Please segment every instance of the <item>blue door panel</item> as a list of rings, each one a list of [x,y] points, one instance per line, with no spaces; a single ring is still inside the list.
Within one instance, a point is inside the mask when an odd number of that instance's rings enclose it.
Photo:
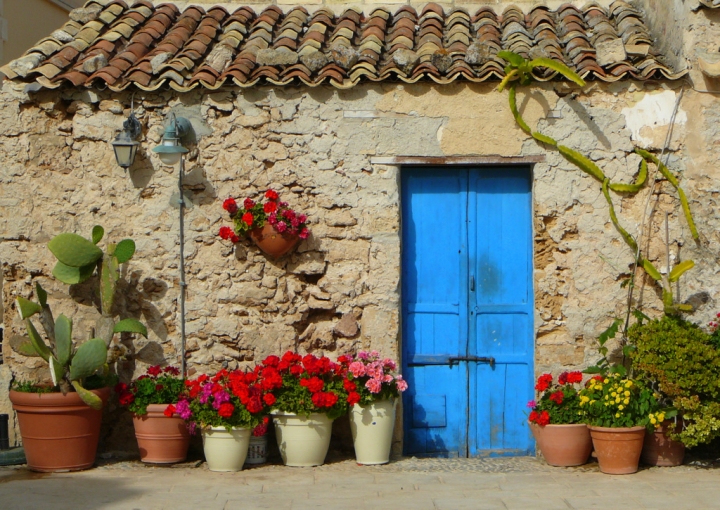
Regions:
[[[402,168],[402,214],[403,372],[411,386],[404,396],[405,452],[409,454],[464,456],[529,454],[534,449],[526,422],[525,403],[532,398],[533,355],[532,247],[530,169],[517,167],[491,168]],[[493,364],[481,360],[493,358]]]

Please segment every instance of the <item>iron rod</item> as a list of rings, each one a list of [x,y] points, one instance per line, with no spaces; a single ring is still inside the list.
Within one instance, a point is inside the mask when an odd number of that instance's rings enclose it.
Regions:
[[[182,377],[186,378],[187,374],[186,363],[186,345],[185,322],[185,299],[186,289],[184,259],[184,205],[183,184],[184,162],[184,155],[180,159],[178,184],[179,198],[179,211],[180,255],[179,265],[180,279],[180,318],[181,340],[181,365]]]

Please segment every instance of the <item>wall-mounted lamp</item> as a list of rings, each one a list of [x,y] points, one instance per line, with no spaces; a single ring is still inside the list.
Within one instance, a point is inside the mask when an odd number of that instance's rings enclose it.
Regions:
[[[122,168],[127,169],[133,164],[139,143],[137,139],[141,132],[141,124],[132,112],[123,124],[123,130],[120,132],[112,143],[117,163]]]
[[[183,154],[188,153],[188,149],[184,147],[180,144],[180,139],[189,134],[192,128],[190,121],[183,117],[176,117],[174,113],[170,113],[170,121],[164,133],[161,145],[153,149],[153,152],[157,153],[164,164],[172,166],[179,162]]]

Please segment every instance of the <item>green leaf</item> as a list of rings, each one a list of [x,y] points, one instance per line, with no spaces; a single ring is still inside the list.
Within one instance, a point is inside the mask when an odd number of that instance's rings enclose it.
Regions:
[[[598,342],[602,345],[606,343],[608,339],[614,338],[617,333],[619,328],[622,323],[622,319],[616,318],[610,326],[604,331],[600,334],[598,338]]]
[[[29,318],[24,321],[27,329],[29,338],[35,351],[47,362],[52,354],[52,352],[40,336],[32,321]]]
[[[17,307],[21,318],[24,320],[33,315],[42,311],[42,307],[38,304],[34,302],[21,297],[17,297],[16,300]]]
[[[633,316],[638,320],[638,323],[642,324],[643,321],[647,321],[649,322],[651,320],[650,317],[645,314],[639,310],[637,309],[636,309],[632,311]]]
[[[641,264],[644,269],[654,280],[659,281],[663,279],[661,274],[650,261],[646,259],[642,259]]]
[[[633,352],[636,350],[636,346],[632,345],[624,345],[622,351],[624,356],[628,357]]]
[[[516,100],[516,87],[514,83],[509,90],[509,102],[511,111],[514,117],[516,122],[522,130],[528,134],[531,134],[531,129],[525,122],[518,110]]]
[[[36,282],[36,295],[38,299],[40,305],[43,307],[47,306],[47,292],[42,288],[38,282]]]
[[[62,381],[65,375],[65,369],[64,365],[59,362],[54,356],[50,356],[49,360],[48,360],[50,368],[51,375],[53,383],[56,386]]]
[[[605,176],[601,169],[592,161],[578,152],[563,145],[557,145],[559,152],[570,162],[596,179],[601,182],[605,181]]]
[[[147,338],[147,330],[146,326],[139,321],[135,319],[131,318],[127,318],[118,322],[114,327],[114,333],[120,333],[125,332],[139,334]]]
[[[609,206],[609,213],[612,223],[621,235],[628,246],[630,247],[634,254],[638,253],[638,248],[637,243],[633,237],[621,226],[615,212],[613,203],[608,190],[609,179],[606,178],[603,182],[602,187],[603,194]]]
[[[506,75],[500,83],[497,88],[498,91],[502,92],[509,82],[518,74],[518,70],[514,69],[515,70],[512,70],[508,73]]]
[[[103,406],[102,399],[94,393],[86,389],[81,385],[79,381],[73,380],[71,383],[75,389],[79,396],[87,405],[93,409],[97,410],[101,410]]]
[[[694,267],[694,261],[690,260],[685,261],[681,262],[675,266],[672,270],[669,275],[669,282],[676,282],[684,272]]]
[[[55,322],[55,339],[57,355],[57,360],[60,365],[64,367],[68,362],[70,358],[72,350],[72,320],[61,314]]]
[[[529,62],[529,68],[542,67],[546,67],[561,74],[566,78],[574,82],[580,86],[585,86],[585,82],[578,74],[562,63],[548,58],[536,58]]]
[[[91,375],[101,368],[106,361],[107,355],[107,348],[105,343],[102,339],[94,338],[80,345],[72,359],[70,366],[70,380],[73,381],[81,380]]]
[[[53,276],[64,283],[72,285],[84,282],[92,276],[97,264],[93,263],[82,267],[74,267],[68,266],[59,261],[58,261],[52,271]]]
[[[516,53],[506,50],[502,50],[497,53],[498,57],[505,60],[509,62],[512,66],[517,67],[521,66],[526,60],[520,55]]]
[[[532,137],[537,140],[543,143],[553,146],[557,146],[557,142],[552,138],[548,136],[542,134],[538,132],[532,132]]]
[[[610,189],[617,192],[632,193],[637,193],[644,185],[647,179],[648,172],[647,163],[644,159],[641,159],[640,167],[639,171],[638,176],[634,184],[625,184],[611,183],[609,186]]]
[[[104,234],[104,229],[101,225],[97,225],[93,227],[92,232],[92,241],[95,245],[96,244],[103,238]]]
[[[600,367],[596,366],[591,366],[582,371],[584,372],[582,373],[589,374],[599,374],[603,373],[603,371]]]
[[[131,259],[135,252],[136,248],[135,242],[130,239],[124,239],[118,244],[115,250],[114,254],[117,259],[119,263],[124,263]]]
[[[681,205],[690,229],[692,237],[697,240],[699,237],[689,206],[686,196],[682,188],[678,187],[677,189],[678,193],[681,203]]]
[[[63,233],[55,237],[48,243],[48,247],[58,260],[67,266],[76,267],[81,267],[94,263],[102,257],[103,253],[97,246],[83,237],[73,233]]]
[[[8,342],[11,348],[17,353],[24,356],[29,357],[41,357],[34,348],[32,343],[28,337],[24,337],[17,335],[15,335],[10,338]]]

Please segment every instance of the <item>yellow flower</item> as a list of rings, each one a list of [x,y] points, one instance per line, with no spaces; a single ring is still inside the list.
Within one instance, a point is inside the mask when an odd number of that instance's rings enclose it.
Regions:
[[[627,398],[623,401],[625,405],[628,405],[630,400],[631,399]]]
[[[597,401],[593,399],[594,400],[590,400],[590,404],[593,404]]]
[[[651,424],[653,424],[653,425],[657,423],[657,421],[654,416],[651,415],[650,420]]]
[[[660,422],[664,421],[665,417],[665,414],[661,412],[657,416],[658,421]]]
[[[617,395],[617,393],[613,391],[610,395],[613,397],[616,397]]]
[[[624,393],[624,394],[626,397],[630,397],[631,393],[630,392],[626,390]]]
[[[629,380],[625,383],[625,387],[628,388],[630,388],[632,385],[633,384],[631,380]]]
[[[609,398],[609,396],[607,395],[605,395],[605,400],[608,400]]]
[[[618,404],[622,401],[621,400],[618,396],[615,400],[615,403]]]
[[[615,416],[617,418],[619,418],[620,417],[620,413],[616,413]]]
[[[622,404],[618,406],[619,411],[620,410],[623,410],[624,408],[624,407]]]
[[[609,383],[609,379],[607,378],[605,378],[603,382],[606,384]]]

